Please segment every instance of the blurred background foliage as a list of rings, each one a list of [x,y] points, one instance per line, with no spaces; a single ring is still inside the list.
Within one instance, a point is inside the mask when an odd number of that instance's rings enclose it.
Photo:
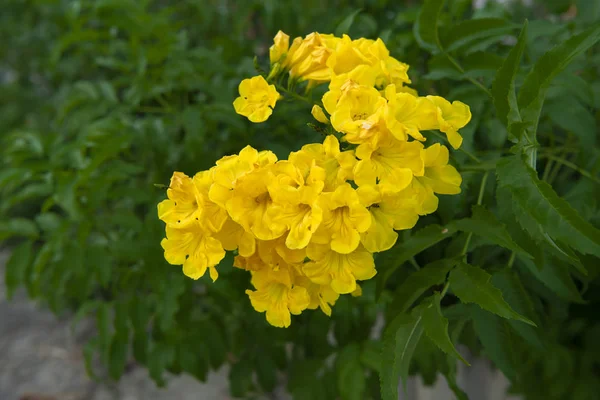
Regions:
[[[203,381],[209,370],[230,364],[231,395],[258,399],[284,380],[295,399],[380,399],[381,337],[382,314],[389,320],[398,311],[395,294],[417,266],[459,253],[468,235],[461,231],[445,242],[432,242],[384,280],[366,282],[361,299],[341,297],[329,318],[317,311],[296,316],[290,329],[273,328],[251,309],[244,291],[250,283],[246,272],[232,269],[229,257],[219,267],[221,277],[213,285],[206,276],[196,283],[165,262],[159,244],[165,229],[157,218],[156,205],[166,194],[153,184],[166,184],[175,169],[190,175],[211,166],[222,155],[236,153],[245,145],[274,150],[279,157],[321,137],[308,126],[310,104],[283,101],[266,124],[252,124],[234,113],[232,104],[239,81],[256,74],[253,57],[266,69],[271,39],[280,28],[293,37],[316,31],[384,39],[392,55],[409,64],[413,86],[423,94],[434,93],[470,104],[474,120],[463,130],[465,152],[455,152],[453,161],[464,176],[463,194],[441,199],[439,212],[420,221],[418,225],[445,224],[468,215],[481,191],[483,204],[501,216],[503,203],[495,201],[495,178],[479,188],[482,171],[493,171],[495,164],[511,148],[506,128],[496,116],[492,100],[474,81],[487,89],[515,41],[525,18],[530,20],[523,66],[517,76],[518,86],[535,61],[550,48],[600,21],[600,2],[593,0],[539,0],[529,7],[515,1],[510,7],[492,3],[474,10],[471,0],[449,0],[439,19],[440,38],[461,69],[440,54],[431,54],[418,44],[412,31],[422,2],[377,0],[350,1],[106,0],[2,0],[0,7],[0,240],[13,251],[5,272],[9,294],[20,286],[58,314],[75,313],[76,318],[94,316],[98,333],[84,348],[89,373],[99,379],[119,379],[130,359],[146,366],[157,385],[165,384],[165,372],[188,373]],[[513,308],[537,322],[539,329],[529,328],[457,304],[451,295],[443,303],[453,341],[468,346],[472,353],[488,357],[511,379],[513,392],[525,394],[527,399],[593,399],[600,390],[600,313],[599,262],[592,256],[578,255],[583,269],[574,269],[561,257],[546,256],[541,268],[475,235],[468,249],[470,262],[486,268]],[[577,59],[551,83],[538,129],[538,173],[586,220],[599,227],[600,165],[597,129],[600,105],[600,53],[596,46]],[[410,371],[432,384],[440,371],[452,382],[455,365],[424,336],[417,348]],[[513,238],[525,248],[528,239],[509,217],[505,221]],[[393,251],[376,261],[381,268],[399,254]],[[403,243],[410,243],[412,232],[402,232]],[[474,167],[472,155],[481,162]]]

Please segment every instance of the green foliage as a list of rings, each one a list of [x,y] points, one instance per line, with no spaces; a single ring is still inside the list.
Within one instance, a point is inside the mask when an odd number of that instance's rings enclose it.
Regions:
[[[83,349],[87,372],[97,379],[118,379],[131,361],[144,365],[158,385],[166,384],[166,373],[186,373],[204,381],[210,370],[229,364],[231,392],[235,397],[258,398],[284,381],[295,399],[398,399],[398,383],[417,373],[429,384],[441,373],[458,399],[468,398],[456,382],[457,345],[466,346],[475,355],[489,358],[511,381],[511,391],[530,399],[595,399],[600,389],[598,335],[600,331],[600,150],[597,132],[600,115],[600,7],[593,0],[536,1],[533,7],[489,5],[473,10],[470,1],[426,0],[422,2],[364,1],[144,1],[4,0],[0,8],[0,239],[11,251],[5,278],[9,296],[20,287],[58,313],[72,312],[76,321],[87,316],[96,321],[96,334]],[[232,105],[239,82],[265,68],[272,38],[280,28],[293,37],[316,31],[384,39],[392,55],[409,64],[413,86],[422,94],[436,94],[470,105],[473,119],[461,132],[465,142],[450,160],[463,175],[462,194],[440,198],[439,212],[421,219],[413,230],[401,232],[395,247],[376,256],[378,277],[362,285],[363,296],[339,298],[330,319],[318,310],[295,317],[290,329],[272,328],[249,306],[247,274],[233,268],[230,256],[219,267],[221,279],[192,281],[164,261],[160,243],[165,231],[155,212],[173,170],[191,174],[209,167],[220,156],[237,152],[246,144],[282,155],[322,136],[305,124],[310,104],[282,100],[268,122],[254,125],[235,114]],[[381,338],[372,330],[381,316],[386,321]],[[444,141],[430,135],[428,141]]]

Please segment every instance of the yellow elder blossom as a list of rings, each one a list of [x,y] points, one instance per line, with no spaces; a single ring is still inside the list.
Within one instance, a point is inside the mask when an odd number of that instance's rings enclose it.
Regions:
[[[252,122],[258,123],[266,121],[272,113],[277,101],[280,96],[274,85],[269,85],[263,76],[256,76],[242,81],[239,86],[239,91],[240,97],[236,98],[233,104],[236,112],[246,117]]]
[[[251,275],[252,290],[246,291],[254,310],[265,313],[267,321],[273,326],[286,327],[291,324],[291,315],[319,308],[328,316],[340,295],[360,296],[362,292],[356,281],[371,280],[377,273],[373,254],[391,249],[399,239],[397,231],[414,228],[420,216],[436,212],[439,201],[437,195],[460,194],[462,177],[449,162],[449,150],[445,145],[427,143],[428,130],[438,130],[445,134],[451,146],[456,149],[463,143],[459,130],[469,122],[471,115],[468,105],[458,101],[450,102],[439,96],[421,96],[409,87],[408,66],[391,56],[383,41],[315,33],[292,40],[280,30],[269,51],[271,70],[266,80],[261,75],[245,80],[239,85],[240,96],[234,102],[235,111],[254,122],[262,122],[270,116],[279,97],[274,85],[286,85],[292,92],[298,82],[307,81],[308,92],[317,84],[328,83],[328,90],[322,98],[322,106],[314,104],[311,113],[316,120],[326,125],[317,128],[328,133],[322,143],[309,143],[280,161],[272,151],[260,151],[246,145],[238,154],[221,157],[213,167],[190,177],[181,172],[174,172],[164,201],[158,203],[158,216],[166,225],[162,245],[167,263],[181,266],[187,276],[196,280],[208,272],[213,281],[218,277],[217,267],[227,251],[234,252],[234,267]]]

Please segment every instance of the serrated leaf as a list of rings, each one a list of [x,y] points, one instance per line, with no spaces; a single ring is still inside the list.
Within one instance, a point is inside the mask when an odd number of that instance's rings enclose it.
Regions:
[[[419,306],[415,308],[415,313],[422,315],[422,322],[424,330],[427,335],[431,340],[435,344],[445,353],[453,356],[459,359],[467,365],[470,365],[459,353],[454,346],[448,334],[448,320],[443,316],[440,308],[441,294],[436,292],[434,295],[422,302]]]
[[[577,35],[573,36],[563,43],[558,45],[539,58],[524,80],[523,84],[519,91],[518,104],[522,119],[525,124],[530,136],[535,135],[539,118],[548,87],[555,76],[563,70],[579,55],[584,52],[600,40],[600,26],[597,25]]]
[[[425,0],[413,28],[413,32],[420,47],[425,49],[434,54],[442,50],[439,38],[438,28],[439,24],[438,20],[442,9],[446,0]]]
[[[515,311],[539,324],[540,321],[535,312],[532,301],[520,280],[519,275],[509,269],[503,269],[492,276],[492,282],[503,294],[504,299]],[[514,320],[509,320],[508,323],[515,331],[533,347],[540,351],[544,351],[543,337],[540,333],[541,329],[524,324]]]
[[[119,332],[113,336],[110,344],[109,353],[109,362],[108,366],[109,374],[112,379],[117,380],[122,376],[127,362],[129,345],[128,332]]]
[[[451,355],[446,355],[447,369],[442,367],[441,371],[446,378],[449,387],[458,400],[469,400],[467,394],[459,387],[456,379],[457,367],[457,359]],[[467,318],[461,318],[456,324],[452,330],[451,328],[450,338],[453,343],[457,343],[462,332],[467,322]]]
[[[443,38],[444,48],[448,51],[452,51],[457,50],[474,42],[478,42],[484,39],[497,36],[503,36],[513,31],[516,25],[507,20],[498,18],[477,18],[463,21],[455,25],[449,30],[447,35]]]
[[[343,348],[336,360],[337,386],[342,399],[345,400],[363,400],[366,388],[366,381],[364,372],[359,360],[360,354],[360,349],[359,344],[355,343]]]
[[[392,302],[389,308],[391,313],[399,313],[406,312],[408,309],[426,290],[435,285],[443,283],[448,273],[459,261],[455,259],[444,259],[428,264],[421,269],[411,274],[397,289]]]
[[[7,299],[11,299],[17,287],[25,282],[27,271],[32,261],[32,248],[33,244],[32,241],[26,241],[13,249],[10,257],[6,263],[5,277],[6,293]]]
[[[519,36],[517,43],[512,49],[505,60],[502,66],[497,72],[491,89],[497,116],[508,129],[513,123],[521,120],[516,96],[515,81],[527,40],[527,35],[528,21],[526,20]]]
[[[382,342],[378,341],[369,340],[369,341],[364,342],[360,356],[360,361],[366,366],[374,370],[378,373],[381,373],[381,362]]]
[[[535,325],[532,321],[513,310],[504,299],[500,291],[490,283],[491,275],[482,269],[465,263],[460,263],[450,274],[449,280],[452,291],[463,303],[474,303],[478,305],[483,309],[508,319],[514,319],[519,320],[531,325]]]
[[[563,265],[558,260],[550,258],[546,255],[542,255],[543,259],[535,263],[531,260],[525,259],[520,260],[530,273],[561,298],[570,302],[579,303],[585,303],[570,274],[567,266]]]
[[[596,143],[596,134],[597,130],[596,121],[594,115],[576,99],[572,96],[563,96],[562,98],[547,103],[545,107],[545,112],[554,124],[570,133],[573,133],[579,140],[583,149],[592,149]]]
[[[444,227],[433,224],[422,229],[405,241],[397,245],[391,249],[381,254],[376,260],[378,271],[378,277],[376,285],[376,293],[377,297],[381,294],[389,277],[405,262],[419,253],[432,246],[449,237],[457,231],[452,226]]]
[[[382,361],[382,366],[380,376],[381,393],[383,400],[398,400],[398,383],[401,378],[405,389],[411,359],[423,332],[422,317],[405,314],[400,314],[388,325],[383,334],[383,344],[381,357]]]
[[[475,331],[479,340],[483,346],[485,353],[504,374],[509,380],[515,380],[516,368],[519,364],[518,355],[520,351],[517,347],[517,343],[521,340],[515,336],[515,334],[506,321],[475,306],[471,308],[471,316],[473,320]]]
[[[357,9],[344,18],[338,25],[334,31],[336,36],[340,37],[344,34],[348,34],[349,31],[356,17],[362,10],[363,9]]]
[[[600,258],[600,231],[586,221],[563,199],[559,197],[549,184],[538,179],[536,171],[527,165],[520,155],[508,157],[498,162],[496,171],[500,187],[507,188],[511,193],[515,202],[519,203],[520,207],[537,223],[541,226],[552,239],[563,243],[584,254],[592,254]]]
[[[0,242],[8,238],[16,236],[31,238],[35,239],[39,236],[39,232],[35,223],[28,219],[22,218],[14,218],[6,221],[0,222]]]
[[[495,216],[495,215],[481,206],[475,205],[472,209],[472,217],[454,221],[451,224],[458,230],[473,233],[507,249],[511,250],[528,257],[533,257],[522,248],[518,244],[514,242],[506,228]]]

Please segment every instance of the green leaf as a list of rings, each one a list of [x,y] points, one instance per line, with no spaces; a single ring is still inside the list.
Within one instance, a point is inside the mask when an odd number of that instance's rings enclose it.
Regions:
[[[382,367],[380,375],[381,394],[383,400],[398,400],[398,383],[401,378],[405,388],[412,356],[423,332],[422,316],[414,316],[407,314],[400,314],[393,320],[385,330],[383,334],[382,361]]]
[[[441,371],[446,378],[449,387],[458,400],[468,400],[467,394],[459,387],[456,379],[457,369],[457,361],[455,357],[448,354],[446,357],[447,368],[442,368]],[[461,318],[455,325],[450,334],[450,339],[452,343],[457,343],[462,332],[467,322],[467,318]]]
[[[435,294],[422,302],[419,306],[415,308],[415,313],[419,313],[422,317],[422,322],[424,330],[427,335],[431,340],[435,344],[445,353],[453,356],[463,361],[466,365],[470,365],[457,351],[448,334],[448,321],[442,314],[440,306],[441,298],[441,293],[435,293]]]
[[[109,374],[112,379],[117,380],[122,376],[127,362],[129,345],[128,332],[119,332],[113,336],[110,344],[109,355],[109,365],[108,363]]]
[[[495,216],[495,215],[481,206],[475,205],[472,209],[472,217],[455,221],[451,223],[457,230],[473,233],[486,239],[493,243],[528,257],[533,257],[514,242],[506,228]]]
[[[464,303],[474,303],[478,305],[483,309],[508,319],[514,319],[519,320],[531,325],[535,325],[532,321],[514,311],[505,301],[500,290],[494,287],[490,281],[491,275],[486,272],[482,269],[465,263],[460,263],[450,274],[449,280],[453,293]]]
[[[520,364],[518,356],[522,350],[517,347],[521,339],[517,337],[506,321],[477,307],[471,307],[471,316],[473,320],[475,331],[479,340],[483,346],[485,353],[504,374],[508,378],[512,381],[516,378],[516,369]]]
[[[18,236],[30,238],[35,239],[39,236],[39,232],[35,223],[28,219],[22,218],[14,218],[6,221],[0,222],[0,241],[4,240],[11,237]]]
[[[445,2],[445,0],[425,0],[413,28],[413,32],[420,47],[425,49],[434,54],[442,50],[441,44],[439,38],[438,28],[439,24],[439,17]]]
[[[13,293],[17,287],[25,282],[25,277],[28,269],[32,261],[32,248],[33,244],[32,241],[27,241],[20,244],[20,245],[13,249],[10,257],[6,263],[5,278],[6,291],[6,296],[8,299],[12,298]]]
[[[340,37],[344,34],[348,34],[350,28],[354,22],[355,19],[362,10],[363,9],[357,9],[344,18],[338,25],[334,31],[336,36]]]
[[[600,231],[586,221],[563,199],[559,197],[550,185],[538,179],[536,172],[524,162],[521,156],[508,157],[498,162],[496,171],[500,187],[507,188],[511,193],[515,202],[553,239],[561,242],[584,254],[592,254],[600,258]]]
[[[533,303],[522,283],[518,274],[509,269],[503,269],[493,275],[491,282],[502,292],[507,303],[518,313],[530,319],[539,325],[540,320],[535,311]],[[535,328],[529,325],[520,323],[520,321],[513,320],[509,320],[508,324],[524,339],[532,346],[541,351],[545,350],[544,340],[540,328]]]
[[[521,120],[517,101],[515,85],[515,79],[518,72],[521,60],[527,40],[527,35],[528,21],[526,20],[519,36],[517,43],[512,49],[505,60],[502,66],[497,72],[491,89],[497,116],[508,129],[514,123]]]
[[[572,133],[579,138],[582,149],[587,150],[592,149],[596,143],[596,134],[597,130],[596,121],[594,115],[576,99],[572,96],[563,96],[562,98],[547,103],[545,107],[545,112],[554,124],[568,132]]]
[[[262,354],[262,353],[257,356],[255,361],[257,378],[260,385],[263,390],[267,392],[270,392],[274,390],[277,384],[277,366],[274,360],[270,354]]]
[[[448,273],[459,261],[455,259],[446,259],[436,261],[427,265],[421,269],[411,274],[398,288],[389,309],[392,314],[402,313],[407,311],[412,304],[428,289],[433,286],[444,282]]]
[[[360,354],[360,348],[357,342],[343,348],[336,359],[337,384],[340,395],[343,400],[363,400],[366,388],[366,380],[364,372],[359,360]]]
[[[451,226],[446,227],[442,227],[438,225],[431,224],[417,232],[407,240],[397,245],[391,249],[379,255],[376,261],[378,270],[378,275],[376,291],[378,297],[381,294],[389,277],[405,262],[419,253],[447,238],[456,232],[455,228]]]
[[[488,38],[498,36],[504,36],[513,31],[516,25],[507,20],[498,18],[480,18],[463,21],[452,26],[442,40],[444,44],[444,48],[448,51],[453,51]]]
[[[525,259],[519,259],[523,263],[530,273],[561,298],[570,302],[583,304],[585,302],[573,280],[569,271],[568,267],[559,261],[546,255],[542,255],[543,259],[536,263],[531,260]]]
[[[364,342],[360,356],[361,362],[366,366],[374,370],[381,374],[381,359],[382,345],[380,341],[369,340],[369,341]]]
[[[98,346],[103,358],[103,362],[108,365],[108,351],[110,344],[111,340],[110,317],[110,312],[108,304],[102,302],[99,306],[96,312],[96,328],[98,332]]]
[[[229,373],[230,391],[234,397],[243,397],[250,389],[252,385],[252,380],[253,370],[251,362],[248,358],[244,358],[232,365]]]
[[[522,119],[531,136],[535,135],[539,118],[548,87],[555,76],[563,70],[579,55],[584,52],[600,40],[600,26],[597,25],[577,35],[573,36],[566,41],[553,48],[538,59],[526,77],[522,86],[519,91],[518,104]]]

